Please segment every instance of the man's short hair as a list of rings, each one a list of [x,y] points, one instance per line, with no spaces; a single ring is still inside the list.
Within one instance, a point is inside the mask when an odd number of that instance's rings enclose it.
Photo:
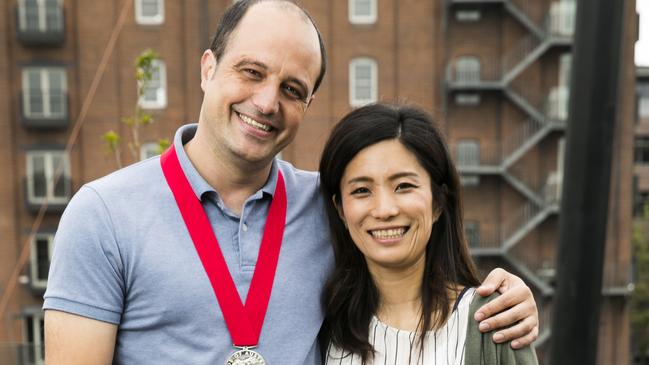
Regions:
[[[288,0],[239,0],[226,9],[219,22],[216,33],[210,46],[210,48],[218,62],[225,52],[231,34],[249,9],[256,4],[265,1],[272,1],[283,2],[291,4],[301,11],[306,18],[313,26],[317,34],[319,43],[321,58],[321,65],[320,72],[317,78],[314,86],[313,93],[317,90],[321,83],[326,71],[326,52],[322,36],[313,19],[308,12],[294,1]]]

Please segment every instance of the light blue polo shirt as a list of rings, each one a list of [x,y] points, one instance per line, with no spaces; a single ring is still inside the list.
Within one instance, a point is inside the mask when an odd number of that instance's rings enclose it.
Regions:
[[[54,250],[43,309],[55,309],[115,324],[119,326],[114,359],[114,364],[223,364],[228,356],[235,351],[215,295],[162,172],[159,157],[152,157],[83,186],[72,199],[61,219],[54,243]],[[201,177],[188,158],[182,146],[194,136],[196,124],[180,127],[175,136],[174,144],[182,167],[210,220],[239,293],[244,301],[253,275],[266,217],[277,180],[277,169],[281,169],[286,183],[288,203],[285,232],[272,293],[257,349],[270,365],[289,364],[320,364],[317,335],[323,320],[321,296],[324,283],[333,265],[333,254],[329,243],[328,228],[316,173],[298,170],[285,161],[275,160],[268,180],[262,188],[246,200],[240,218],[225,207],[217,192]]]

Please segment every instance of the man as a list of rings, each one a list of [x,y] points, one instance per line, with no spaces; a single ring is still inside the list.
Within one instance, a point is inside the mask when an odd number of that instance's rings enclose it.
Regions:
[[[333,260],[327,232],[327,225],[315,173],[298,170],[274,157],[292,141],[325,71],[325,56],[321,38],[308,14],[290,1],[239,0],[224,14],[211,49],[201,57],[201,89],[205,92],[198,125],[182,126],[175,135],[173,147],[163,157],[146,160],[83,186],[68,205],[59,225],[45,302],[46,360],[48,364],[215,364],[234,364],[263,357],[268,364],[319,364],[317,334],[323,319],[320,295]],[[497,269],[491,274],[482,290],[485,295],[498,288],[505,294],[482,310],[483,317],[512,308],[482,322],[490,328],[519,324],[502,332],[503,340],[517,338],[519,347],[534,340],[538,334],[536,308],[529,289],[516,277]],[[276,269],[264,248],[267,218],[285,223],[267,225],[281,228]],[[262,280],[271,277],[267,300],[253,281],[263,262]],[[287,203],[285,216],[275,214],[275,202],[281,202],[285,185]],[[193,235],[200,222],[207,222],[206,236]],[[200,212],[189,213],[184,209],[197,203]],[[215,263],[222,262],[218,275],[212,275]]]

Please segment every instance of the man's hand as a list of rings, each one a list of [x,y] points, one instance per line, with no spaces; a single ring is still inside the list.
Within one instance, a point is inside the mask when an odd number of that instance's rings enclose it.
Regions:
[[[498,291],[501,295],[483,306],[475,314],[475,320],[480,321],[479,329],[483,332],[504,328],[493,335],[494,342],[502,343],[511,340],[512,348],[517,349],[531,344],[538,336],[538,310],[531,290],[520,278],[500,268],[492,270],[482,284],[477,290],[478,294],[484,297]]]

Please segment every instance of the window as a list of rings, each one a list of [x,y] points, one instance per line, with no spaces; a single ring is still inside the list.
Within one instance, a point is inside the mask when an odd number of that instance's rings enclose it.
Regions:
[[[460,182],[462,186],[467,187],[474,187],[479,185],[480,183],[480,176],[478,175],[467,175],[463,174],[461,175],[460,176]]]
[[[470,248],[479,247],[480,245],[480,226],[478,221],[472,220],[467,220],[464,224],[465,238],[467,243]]]
[[[549,21],[549,27],[550,33],[560,36],[572,36],[575,28],[576,12],[576,0],[563,0],[561,1],[556,1],[552,2],[549,13],[550,18]]]
[[[460,22],[475,22],[480,20],[481,18],[481,12],[478,10],[458,10],[455,14],[456,20]]]
[[[35,234],[31,242],[30,259],[31,260],[30,264],[31,284],[33,288],[45,289],[46,287],[51,259],[52,254],[53,234]]]
[[[570,85],[571,70],[572,62],[572,54],[568,52],[560,55],[559,61],[559,85],[562,86],[569,87]]]
[[[351,61],[349,73],[350,77],[349,82],[350,106],[356,107],[377,101],[378,89],[378,79],[377,63],[373,59],[367,58],[356,58]]]
[[[480,166],[480,147],[478,141],[472,140],[460,140],[457,144],[457,165],[465,167],[472,166]]]
[[[152,77],[144,91],[144,92],[139,101],[142,108],[151,109],[160,109],[165,108],[167,104],[166,83],[166,68],[164,62],[160,60],[154,60],[152,63]]]
[[[22,77],[23,95],[23,113],[27,118],[40,119],[59,119],[67,117],[67,91],[66,72],[64,68],[60,67],[27,67],[23,69]]]
[[[636,137],[634,145],[634,162],[638,164],[649,164],[649,137]]]
[[[458,58],[455,65],[456,82],[465,83],[470,83],[479,82],[481,78],[481,66],[480,61],[477,57],[469,56],[464,56]]]
[[[42,32],[54,32],[63,30],[63,12],[60,0],[18,0],[18,18],[19,28],[21,31]]]
[[[54,204],[63,204],[67,203],[71,195],[69,157],[64,151],[31,151],[27,153],[27,181],[28,185],[27,189],[28,201],[31,204],[41,204],[47,201]]]
[[[151,142],[153,143],[146,143],[141,146],[140,151],[140,160],[144,160],[161,154],[160,148],[160,144],[159,143],[155,143]]]
[[[164,0],[135,0],[135,16],[137,24],[148,25],[158,25],[164,23]]]
[[[459,93],[455,95],[455,102],[457,105],[466,106],[476,106],[480,104],[481,100],[480,94],[474,93]]]
[[[43,365],[45,363],[44,352],[44,321],[42,311],[34,309],[29,312],[24,314],[24,335],[27,345],[24,349],[23,353],[27,364]]]
[[[641,191],[638,186],[638,180],[639,180],[638,176],[633,176],[633,195],[634,199],[633,204],[633,216],[637,218],[645,218],[644,215],[645,208],[649,202],[649,191]]]
[[[349,19],[350,23],[355,24],[371,24],[376,22],[377,18],[377,0],[348,0],[349,10]]]
[[[638,116],[641,118],[649,118],[649,82],[642,83],[638,82],[637,90],[638,100]]]

